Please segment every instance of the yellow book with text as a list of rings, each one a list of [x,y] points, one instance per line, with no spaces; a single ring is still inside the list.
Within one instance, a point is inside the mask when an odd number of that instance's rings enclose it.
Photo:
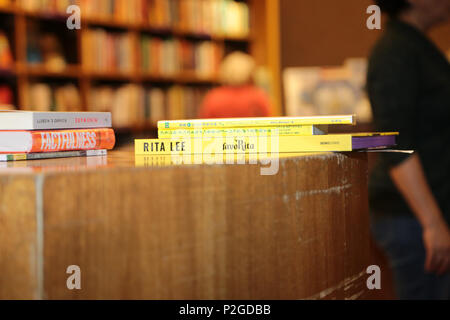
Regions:
[[[180,120],[164,121],[158,121],[158,129],[188,129],[192,128],[196,129],[219,128],[231,128],[254,127],[274,127],[296,125],[325,125],[340,124],[355,125],[355,115],[338,115],[336,116],[324,116],[302,117],[284,117],[250,118],[209,119]]]
[[[298,136],[317,135],[322,135],[328,132],[328,125],[294,125],[292,126],[270,127],[225,128],[195,129],[162,129],[158,130],[158,137],[161,139],[172,138],[195,137],[225,137],[230,136],[237,137],[250,136],[271,135],[275,134],[280,135],[294,135]]]
[[[377,148],[395,145],[395,137],[399,133],[360,133],[358,134],[338,134],[303,136],[275,136],[241,137],[208,137],[198,138],[192,137],[165,139],[135,140],[135,155],[141,155],[204,154],[253,154],[266,153],[270,154],[285,153],[308,152],[327,152],[331,151],[340,152],[351,151],[356,149]]]

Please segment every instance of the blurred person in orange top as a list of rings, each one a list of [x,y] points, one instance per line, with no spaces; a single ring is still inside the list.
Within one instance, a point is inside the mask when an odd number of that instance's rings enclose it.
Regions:
[[[224,118],[247,117],[265,117],[270,116],[270,102],[266,93],[255,85],[253,77],[256,66],[254,59],[250,55],[240,52],[235,52],[228,55],[221,64],[219,72],[220,87],[211,90],[206,96],[201,107],[200,114],[200,118]]]

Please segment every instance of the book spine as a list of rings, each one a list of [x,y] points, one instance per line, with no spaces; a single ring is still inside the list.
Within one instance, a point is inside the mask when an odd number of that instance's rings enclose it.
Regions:
[[[208,119],[186,120],[164,121],[158,121],[158,129],[188,129],[193,128],[197,129],[220,128],[253,127],[285,126],[296,125],[321,125],[344,124],[355,124],[354,116],[350,115],[348,116],[334,116],[312,117],[308,117],[290,118],[286,117],[276,118],[251,118],[229,119]]]
[[[113,148],[115,144],[115,137],[113,129],[90,129],[88,130],[72,130],[50,131],[42,131],[30,132],[32,139],[32,147],[29,153],[52,152],[79,150],[93,150],[104,149],[109,150]]]
[[[112,126],[110,113],[72,113],[74,114],[66,113],[47,113],[35,113],[33,119],[33,130],[44,130],[67,129],[76,129],[99,128],[108,128]]]
[[[177,155],[210,154],[271,154],[284,153],[311,152],[352,151],[352,135],[339,134],[338,135],[294,136],[277,136],[244,137],[210,138],[185,138],[163,139],[135,140],[135,155]]]
[[[296,136],[322,135],[328,133],[328,126],[326,125],[321,126],[307,125],[298,125],[294,126],[274,127],[227,128],[219,129],[180,129],[168,130],[166,129],[158,130],[158,137],[161,139],[190,137],[194,138],[207,137],[240,137],[244,136],[248,137],[252,136],[271,135],[273,134],[283,136],[295,135]]]
[[[99,149],[101,150],[84,150],[74,151],[52,152],[39,153],[19,154],[0,154],[0,162],[18,161],[35,160],[50,159],[59,158],[82,157],[105,156],[107,155],[107,150]]]

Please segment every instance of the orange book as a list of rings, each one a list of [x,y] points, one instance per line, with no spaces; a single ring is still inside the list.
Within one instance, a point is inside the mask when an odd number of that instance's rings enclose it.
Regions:
[[[38,131],[0,131],[0,153],[29,153],[52,152],[80,150],[92,150],[105,149],[109,150],[113,148],[115,144],[115,137],[113,129],[84,129],[82,130],[60,130]]]

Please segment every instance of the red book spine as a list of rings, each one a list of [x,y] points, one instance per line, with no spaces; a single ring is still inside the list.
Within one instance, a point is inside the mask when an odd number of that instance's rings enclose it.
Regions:
[[[112,149],[115,144],[115,137],[113,129],[86,129],[84,130],[65,130],[43,131],[30,131],[32,139],[32,147],[29,153],[46,152],[51,152],[64,151],[79,150]]]

